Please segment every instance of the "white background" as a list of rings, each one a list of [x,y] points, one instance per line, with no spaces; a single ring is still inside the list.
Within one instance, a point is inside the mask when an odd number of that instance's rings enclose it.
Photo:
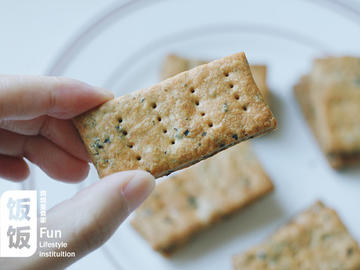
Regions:
[[[68,41],[75,36],[85,25],[115,1],[109,0],[56,0],[52,1],[46,0],[37,0],[33,1],[19,0],[9,1],[0,0],[0,74],[44,74],[50,65],[59,54]],[[83,259],[68,268],[70,269],[113,269],[101,251],[97,250]],[[19,185],[4,181],[0,184],[0,193],[6,190],[13,189],[21,189]]]
[[[67,42],[72,38],[95,16],[100,13],[115,1],[109,0],[57,0],[53,1],[45,0],[36,0],[32,1],[22,0],[0,0],[0,74],[44,74],[47,68],[58,55]],[[68,268],[72,270],[83,269],[113,269],[101,251],[97,250]],[[4,180],[0,185],[0,193],[6,190],[15,189],[21,189],[20,185],[14,184]]]

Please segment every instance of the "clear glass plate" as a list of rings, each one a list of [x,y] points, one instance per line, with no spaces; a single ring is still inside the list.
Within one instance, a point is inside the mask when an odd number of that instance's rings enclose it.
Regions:
[[[223,0],[219,1],[199,0],[146,1],[136,0],[124,4],[116,4],[96,19],[72,40],[50,68],[48,74],[72,77],[105,87],[120,95],[158,82],[162,58],[169,53],[177,53],[181,55],[207,59],[217,58],[244,50],[250,63],[266,63],[269,68],[269,84],[272,94],[271,106],[279,122],[278,130],[262,138],[253,140],[255,149],[266,170],[274,182],[276,190],[270,195],[245,209],[231,218],[214,226],[199,236],[169,259],[165,259],[152,250],[133,230],[127,221],[105,245],[104,250],[117,269],[222,269],[231,267],[231,256],[258,243],[289,218],[319,198],[337,210],[356,239],[360,239],[360,217],[357,213],[360,202],[360,171],[355,169],[337,173],[329,168],[302,116],[293,95],[292,86],[302,74],[308,71],[313,57],[334,54],[360,54],[360,12],[340,2],[328,0],[321,1],[281,0]],[[73,194],[76,190],[97,180],[96,172],[92,170],[87,180],[82,184],[77,186],[48,181],[44,175],[37,176],[35,185],[39,189],[47,189],[50,206]]]

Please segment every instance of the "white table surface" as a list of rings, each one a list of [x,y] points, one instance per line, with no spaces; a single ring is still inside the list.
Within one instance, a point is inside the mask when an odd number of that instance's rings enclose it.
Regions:
[[[84,26],[97,15],[114,3],[114,0],[55,0],[51,1],[47,0],[36,0],[32,1],[18,0],[0,0],[0,74],[44,74],[49,66],[69,40],[76,35],[79,31]],[[98,249],[68,268],[72,270],[81,269],[114,269],[100,249]],[[0,195],[4,190],[15,189],[20,189],[21,185],[2,180],[0,187]],[[37,168],[35,174],[40,175],[42,174]],[[360,4],[360,0],[356,0],[357,4]]]

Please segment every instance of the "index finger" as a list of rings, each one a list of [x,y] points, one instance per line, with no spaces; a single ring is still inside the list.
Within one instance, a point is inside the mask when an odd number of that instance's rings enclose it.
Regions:
[[[21,120],[31,119],[43,115],[47,115],[61,119],[69,119],[107,101],[113,97],[113,93],[97,87],[93,87],[85,83],[72,79],[60,77],[30,76],[4,75],[6,76],[0,76],[0,119]]]

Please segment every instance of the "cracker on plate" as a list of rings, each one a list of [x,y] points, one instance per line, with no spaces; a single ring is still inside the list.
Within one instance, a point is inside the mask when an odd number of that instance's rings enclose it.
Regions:
[[[73,120],[96,168],[100,177],[119,171],[135,169],[147,170],[156,177],[164,176],[172,172],[191,165],[216,153],[240,142],[275,129],[276,121],[271,111],[264,101],[252,77],[248,63],[244,53],[239,53],[200,66],[172,77],[155,85],[109,101],[97,108],[80,115]]]
[[[165,255],[170,254],[189,240],[193,235],[207,227],[211,224],[233,213],[266,194],[273,189],[273,185],[269,178],[260,165],[248,142],[244,142],[220,153],[215,156],[182,171],[159,183],[152,194],[139,208],[135,213],[132,225],[153,248]]]
[[[360,250],[358,244],[350,235],[337,214],[334,210],[327,207],[322,202],[317,202],[313,206],[296,217],[288,224],[281,228],[265,242],[243,253],[233,257],[233,261],[234,269],[263,270],[280,270],[284,269],[301,270],[313,270],[332,269],[355,270],[360,269]]]
[[[294,88],[296,96],[299,102],[307,120],[315,135],[323,151],[326,155],[332,167],[337,168],[341,168],[345,166],[360,163],[360,116],[360,80],[360,58],[350,57],[332,57],[323,59],[315,59],[312,72],[308,75],[304,76]]]
[[[197,59],[189,58],[182,57],[175,54],[170,54],[165,57],[162,68],[161,73],[161,77],[163,80],[193,68],[199,65],[208,63],[208,61],[201,60]],[[252,73],[254,80],[260,91],[263,96],[264,100],[268,103],[269,99],[269,92],[266,81],[267,75],[267,67],[264,65],[250,65],[250,69]]]

